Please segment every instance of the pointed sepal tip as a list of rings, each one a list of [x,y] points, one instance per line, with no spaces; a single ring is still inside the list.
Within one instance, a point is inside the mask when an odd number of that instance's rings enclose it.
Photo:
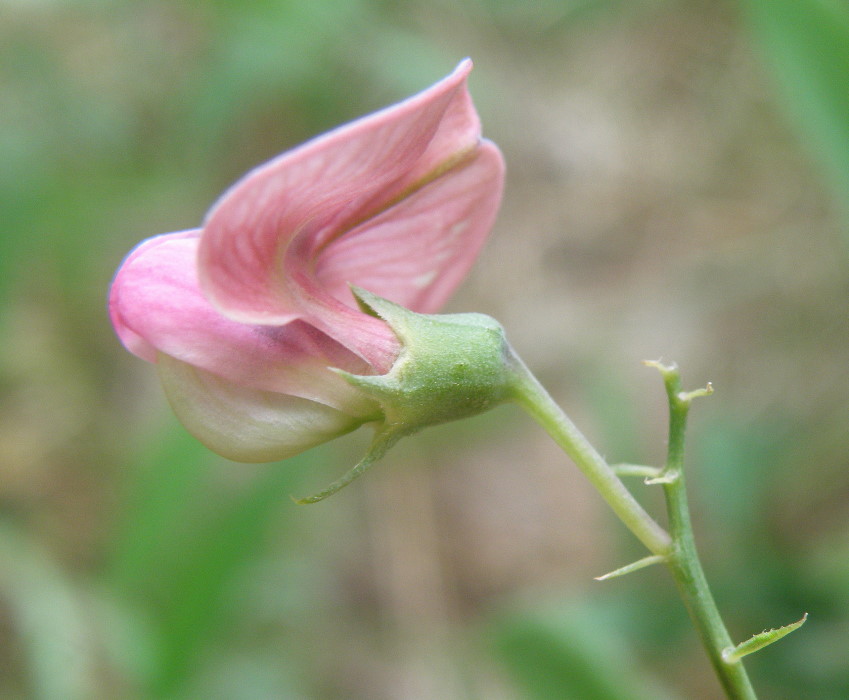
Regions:
[[[291,497],[296,504],[303,505],[317,503],[333,495],[347,486],[363,474],[384,456],[388,450],[402,437],[404,431],[392,430],[382,430],[376,434],[365,456],[350,470],[323,490],[307,497]]]

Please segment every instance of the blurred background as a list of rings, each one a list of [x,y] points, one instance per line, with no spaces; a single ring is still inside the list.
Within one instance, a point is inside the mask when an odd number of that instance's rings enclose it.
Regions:
[[[305,139],[429,86],[469,54],[477,63],[470,84],[488,136],[502,146],[509,172],[503,212],[482,258],[449,309],[489,312],[503,323],[519,353],[609,460],[657,464],[665,457],[666,404],[660,379],[641,359],[677,360],[690,389],[712,380],[717,394],[694,405],[687,460],[696,532],[718,603],[736,640],[811,614],[805,628],[747,661],[762,698],[849,698],[849,8],[840,0],[410,0],[222,1],[0,0],[0,696],[15,700],[187,699],[424,700],[671,700],[720,698],[720,691],[665,570],[654,568],[601,584],[592,579],[645,554],[539,428],[512,406],[406,440],[367,476],[324,504],[299,508],[288,498],[320,489],[358,460],[369,436],[363,431],[277,465],[236,465],[213,455],[184,432],[166,405],[152,367],[125,352],[112,333],[104,306],[111,276],[132,245],[153,234],[196,226],[220,192],[249,168]],[[660,495],[636,480],[633,491],[662,519]]]

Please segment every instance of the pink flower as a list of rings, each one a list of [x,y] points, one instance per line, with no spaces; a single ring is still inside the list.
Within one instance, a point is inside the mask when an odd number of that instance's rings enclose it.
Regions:
[[[472,64],[466,59],[451,75],[414,97],[325,134],[256,168],[232,186],[213,206],[200,229],[161,235],[142,242],[124,261],[111,287],[109,305],[113,326],[127,350],[157,365],[169,401],[186,428],[213,450],[236,461],[270,461],[290,456],[383,416],[379,405],[329,368],[362,375],[387,373],[401,350],[400,341],[383,321],[360,310],[349,286],[355,285],[421,313],[432,313],[439,309],[463,278],[476,257],[494,221],[503,186],[503,162],[497,147],[480,137],[480,124],[465,83]]]

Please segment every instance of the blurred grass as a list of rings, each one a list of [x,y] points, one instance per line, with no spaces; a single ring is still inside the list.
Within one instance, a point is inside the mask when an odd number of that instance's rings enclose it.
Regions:
[[[632,661],[640,656],[636,648],[627,648],[619,632],[623,621],[608,608],[583,605],[571,607],[561,603],[555,606],[535,606],[529,611],[508,611],[494,621],[489,631],[490,643],[515,678],[522,697],[531,700],[553,700],[566,697],[587,700],[667,700],[673,696],[663,690],[659,682],[641,675]]]
[[[847,573],[849,413],[849,285],[840,212],[849,191],[847,11],[837,0],[714,2],[643,0],[404,2],[22,2],[0,2],[0,695],[5,698],[544,698],[570,682],[573,697],[636,698],[650,678],[680,697],[717,698],[716,686],[662,570],[652,569],[599,588],[590,579],[640,553],[538,431],[511,409],[415,438],[370,477],[322,507],[296,509],[287,495],[317,488],[343,470],[361,446],[356,436],[279,465],[228,465],[192,440],[171,418],[150,368],[121,350],[105,318],[105,294],[113,271],[133,244],[154,233],[196,226],[219,192],[249,167],[310,136],[427,86],[469,53],[477,62],[471,85],[488,134],[503,146],[511,172],[501,225],[455,307],[496,313],[526,357],[612,460],[656,462],[662,457],[664,409],[660,388],[636,363],[661,353],[680,362],[694,385],[713,378],[719,393],[694,412],[690,455],[694,508],[708,571],[736,638],[812,614],[804,629],[749,662],[763,696],[835,700],[849,696]],[[572,600],[569,607],[524,602],[555,597]]]
[[[849,217],[849,91],[846,84],[849,71],[849,6],[837,0],[744,0],[753,32],[760,41],[767,64],[772,70],[788,111],[796,121],[801,132],[809,139]]]

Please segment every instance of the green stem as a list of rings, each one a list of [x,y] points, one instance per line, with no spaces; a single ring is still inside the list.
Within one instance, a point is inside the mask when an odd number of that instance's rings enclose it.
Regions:
[[[756,700],[756,694],[750,682],[742,661],[726,662],[722,657],[722,650],[735,646],[724,624],[710,590],[697,553],[691,525],[683,475],[673,483],[664,485],[672,535],[675,545],[673,552],[667,561],[685,605],[698,632],[717,675],[729,699],[734,700]]]
[[[687,394],[681,391],[680,374],[675,366],[667,367],[652,362],[663,374],[669,400],[670,414],[668,455],[664,473],[667,478],[663,483],[671,533],[674,545],[667,562],[683,600],[722,686],[730,700],[756,700],[756,695],[742,662],[738,660],[727,662],[722,657],[723,650],[734,646],[711,593],[697,552],[688,505],[683,467],[683,446],[687,417],[692,398],[710,392],[706,390]]]
[[[636,500],[605,460],[592,446],[519,358],[513,357],[512,397],[540,424],[575,463],[595,487],[621,520],[631,531],[653,554],[667,556],[672,550],[672,541],[669,534],[655,522]]]
[[[668,456],[664,468],[657,473],[652,469],[650,483],[663,484],[670,527],[669,534],[651,518],[633,497],[612,468],[590,444],[521,361],[513,355],[513,380],[510,386],[512,396],[549,434],[583,472],[622,521],[649,550],[669,566],[681,596],[729,700],[758,700],[740,659],[725,661],[722,655],[723,650],[734,647],[709,588],[696,548],[687,500],[683,470],[684,436],[688,411],[693,398],[711,393],[711,387],[688,393],[681,392],[680,375],[676,367],[668,367],[655,363],[646,363],[658,368],[664,377],[670,405],[670,426]]]

